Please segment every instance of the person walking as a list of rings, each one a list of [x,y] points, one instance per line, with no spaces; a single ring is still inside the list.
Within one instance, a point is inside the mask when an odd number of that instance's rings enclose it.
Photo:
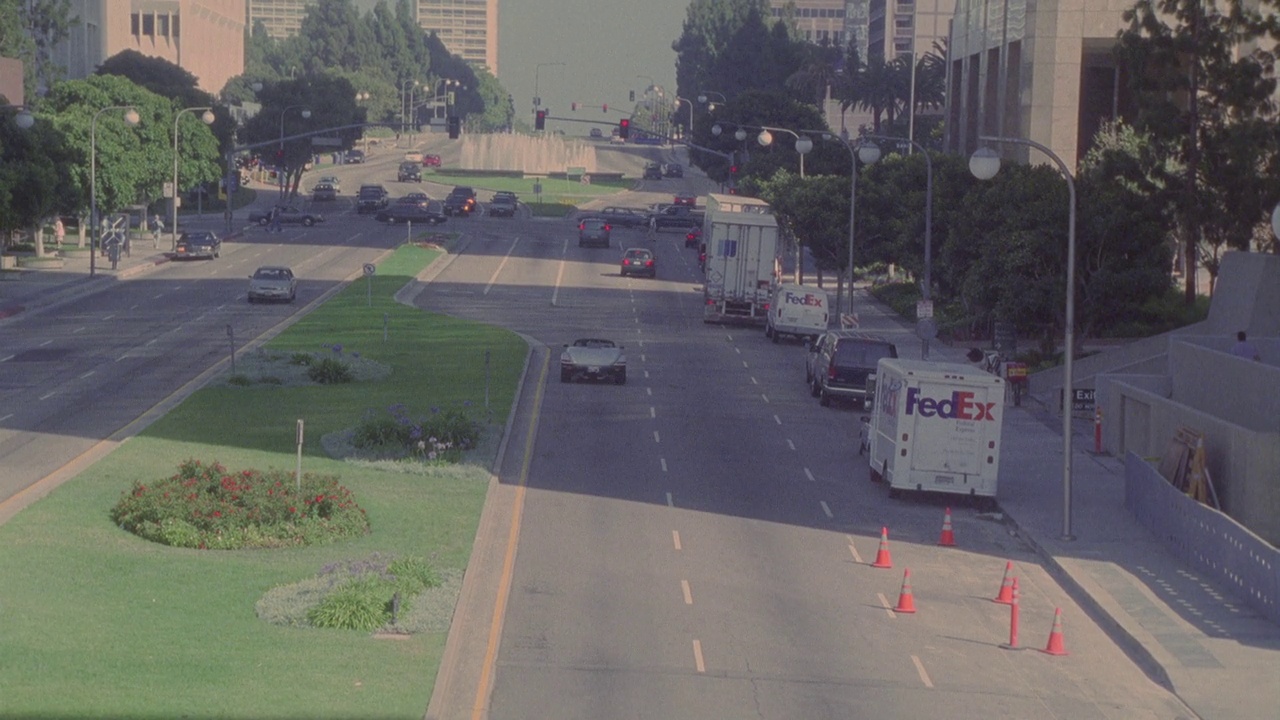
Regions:
[[[158,250],[160,243],[160,238],[164,230],[164,224],[161,218],[158,214],[154,214],[152,222],[153,240],[154,248]]]
[[[1255,361],[1260,361],[1260,354],[1257,348],[1247,340],[1247,334],[1244,330],[1237,332],[1237,342],[1230,348],[1230,353],[1238,357]]]
[[[280,217],[280,207],[278,205],[272,209],[271,218],[271,226],[269,231],[275,233],[281,232]]]
[[[60,246],[64,243],[65,237],[65,227],[62,219],[59,217],[55,219],[54,230],[55,242]]]

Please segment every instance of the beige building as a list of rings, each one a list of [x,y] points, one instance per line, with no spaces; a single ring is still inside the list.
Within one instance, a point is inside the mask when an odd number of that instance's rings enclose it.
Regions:
[[[70,28],[68,37],[52,51],[53,60],[66,68],[68,79],[79,79],[92,75],[103,61],[125,50],[135,50],[145,55],[168,60],[196,76],[199,88],[210,93],[218,94],[228,79],[243,72],[245,0],[71,0],[71,10],[81,21]]]
[[[950,44],[947,137],[948,148],[966,155],[976,149],[980,135],[1010,136],[1036,141],[1048,147],[1073,169],[1103,121],[1117,117],[1127,95],[1112,53],[1118,31],[1125,26],[1121,15],[1132,6],[1131,0],[1080,0],[1038,3],[1034,0],[957,0]],[[1025,146],[1002,147],[1002,153],[1025,161],[1032,156]]]
[[[302,20],[309,6],[315,4],[315,0],[246,0],[246,23],[250,31],[257,22],[262,22],[269,37],[280,39],[294,36],[299,33]]]

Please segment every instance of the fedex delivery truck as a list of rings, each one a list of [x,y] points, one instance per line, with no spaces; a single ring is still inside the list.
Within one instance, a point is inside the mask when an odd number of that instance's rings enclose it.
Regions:
[[[791,336],[800,339],[816,340],[829,327],[829,297],[826,291],[815,287],[789,284],[776,285],[771,297],[766,320],[765,335],[777,343],[782,335]]]
[[[869,421],[869,456],[871,480],[888,482],[891,497],[896,497],[903,490],[938,492],[994,498],[996,494],[1005,389],[1003,379],[967,364],[884,358],[878,361],[873,411]]]

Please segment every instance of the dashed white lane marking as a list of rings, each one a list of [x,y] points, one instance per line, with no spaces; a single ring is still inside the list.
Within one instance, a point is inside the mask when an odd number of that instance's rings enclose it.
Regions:
[[[633,318],[634,322],[637,324],[641,323],[640,322],[640,320],[637,315],[637,317]]]
[[[893,610],[886,596],[882,593],[877,593],[877,596],[890,618],[896,618],[896,614]]]
[[[104,321],[107,320],[113,319],[115,316],[115,314],[109,314],[103,318]]]
[[[726,333],[726,337],[729,342],[732,342],[733,340],[733,336],[730,334]]]
[[[660,443],[660,438],[659,433],[657,430],[653,430],[653,435],[655,443]]]
[[[692,605],[693,603],[690,586],[688,580],[682,580],[681,585],[685,603],[687,605]]]
[[[864,564],[862,559],[855,546],[851,543],[848,547],[850,552],[854,559],[857,564]]]
[[[806,477],[810,482],[814,482],[815,478],[809,468],[805,467],[803,469]]]
[[[660,458],[660,462],[661,468],[663,472],[668,472],[668,467],[665,458]]]
[[[650,396],[652,396],[652,388],[648,388],[647,386],[646,390],[646,394]]]
[[[567,261],[565,260],[564,256],[567,251],[567,240],[562,255],[562,260],[560,261],[551,301],[553,307],[557,305],[558,301],[558,294],[562,284],[563,276]]]
[[[747,361],[746,360],[742,360],[742,365],[744,369],[748,369],[750,367]]]
[[[163,297],[164,295],[164,293],[160,293],[160,294],[155,295],[154,294],[153,299],[159,299]]]
[[[72,331],[73,334],[77,334],[85,330],[87,328],[83,326]]]
[[[783,423],[782,422],[779,416],[775,414],[774,417],[776,424],[780,425]]]
[[[796,448],[792,440],[788,438],[786,441],[788,446],[790,450],[794,451],[797,449]]]
[[[39,400],[44,400],[57,394],[56,391],[45,394],[39,397]]]
[[[671,492],[667,492],[666,497],[667,505],[670,507],[674,507],[674,503],[673,496]]]
[[[0,362],[6,362],[14,358],[17,355],[10,355],[0,359]]]
[[[644,340],[638,340],[637,343],[638,343],[638,347],[643,348],[644,346]]]
[[[769,403],[770,402],[766,394],[761,394],[762,399],[765,403]]]
[[[692,641],[695,661],[695,666],[698,673],[705,673],[705,665],[703,657],[701,645],[699,640],[696,639]]]
[[[834,518],[833,514],[828,505],[825,501],[820,501],[820,505],[825,515],[830,519]]]
[[[152,339],[148,341],[143,345],[145,346],[149,346],[153,344],[157,341],[158,338],[152,338]]]
[[[509,260],[520,238],[515,238],[503,259],[493,273],[490,278],[482,294],[486,296],[496,282],[500,274]]]
[[[645,378],[649,378],[650,375],[648,370],[644,370],[643,372]]]
[[[641,334],[643,329],[637,328],[636,331],[637,334]]]
[[[92,375],[96,372],[95,370],[91,370],[86,372],[79,376],[80,379],[84,379]]]
[[[9,419],[13,417],[14,416],[13,412],[2,417],[0,417],[0,422],[2,422]]]
[[[736,354],[741,354],[741,352],[740,348],[735,347],[734,349]]]
[[[911,658],[924,685],[928,688],[933,688],[934,686],[927,672],[918,656],[912,654]]]
[[[640,357],[641,361],[643,362],[647,362],[647,358],[645,354],[642,353]]]
[[[757,380],[753,375],[750,379],[753,385],[757,385],[759,384]]]
[[[656,408],[652,406],[650,408],[650,414],[651,418],[656,418]]]
[[[43,347],[48,345],[52,343],[54,341],[51,339],[45,341],[39,345],[39,347]]]
[[[678,551],[682,549],[682,546],[679,533],[677,530],[673,530],[672,534],[674,549]]]

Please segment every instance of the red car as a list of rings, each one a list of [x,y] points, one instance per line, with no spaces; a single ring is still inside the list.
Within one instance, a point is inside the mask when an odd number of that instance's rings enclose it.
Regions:
[[[686,234],[685,247],[688,248],[698,247],[700,243],[703,233],[702,228],[695,227]]]
[[[696,196],[676,195],[673,201],[675,205],[685,205],[691,207],[696,207],[696,203],[697,199]]]
[[[423,167],[441,167],[441,156],[434,154],[428,154],[423,156],[422,163]]]

